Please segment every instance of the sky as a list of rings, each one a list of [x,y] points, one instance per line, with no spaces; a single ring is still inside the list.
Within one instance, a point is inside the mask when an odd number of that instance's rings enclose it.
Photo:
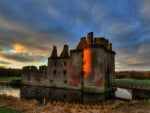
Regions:
[[[107,38],[112,43],[113,49],[116,53],[115,60],[115,65],[116,71],[129,70],[143,70],[145,71],[150,70],[150,18],[150,0],[60,0],[0,0],[0,67],[15,68],[22,68],[22,66],[31,65],[47,65],[47,59],[50,55],[52,51],[53,45],[57,45],[58,53],[60,53],[62,49],[64,44],[68,44],[70,49],[74,49],[78,43],[81,37],[86,36],[88,32],[94,32],[94,36],[98,38],[98,36]]]

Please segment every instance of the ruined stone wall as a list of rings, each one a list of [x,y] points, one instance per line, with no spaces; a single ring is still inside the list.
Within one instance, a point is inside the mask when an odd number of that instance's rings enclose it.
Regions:
[[[82,51],[80,50],[72,50],[70,53],[70,66],[68,74],[68,83],[67,83],[69,88],[77,89],[81,89],[82,85]]]
[[[22,68],[22,73],[21,78],[23,79],[21,79],[23,84],[27,83],[30,79],[29,76],[29,68],[28,70],[29,66],[27,66]]]
[[[81,50],[88,47],[87,40],[86,42],[86,37],[82,37],[81,39],[80,37],[80,41],[76,48],[76,49]]]
[[[28,85],[37,85],[42,86],[46,85],[42,83],[44,82],[45,83],[44,81],[46,80],[46,73],[47,67],[45,66],[40,66],[39,69],[39,71],[36,66],[25,66],[24,68],[23,66],[22,73],[22,83]]]
[[[106,68],[107,54],[105,50],[101,48],[93,47],[85,49],[84,48],[83,54],[84,52],[83,56],[83,60],[84,64],[83,65],[84,69],[83,67],[84,73],[84,87],[89,88],[87,87],[92,88],[98,87],[96,88],[104,89],[105,76]]]
[[[50,86],[54,86],[54,82],[53,78],[56,76],[54,76],[56,73],[57,72],[53,70],[56,70],[56,66],[58,65],[58,59],[54,59],[48,58],[48,62],[47,73],[47,85]]]
[[[59,58],[57,59],[49,59],[48,64],[48,70],[47,79],[48,77],[47,82],[48,86],[57,87],[63,88],[67,88],[67,84],[68,80],[67,81],[68,76],[67,78],[68,74],[68,70],[70,65],[70,59],[68,58]]]
[[[22,81],[24,84],[42,86],[54,87],[72,89],[93,88],[97,90],[98,89],[105,89],[108,85],[109,83],[113,83],[115,76],[114,74],[115,70],[115,66],[114,62],[115,53],[112,49],[112,44],[106,39],[102,37],[93,38],[93,32],[87,33],[87,37],[82,37],[80,41],[75,50],[71,50],[69,55],[69,49],[68,45],[64,45],[64,47],[59,57],[57,54],[57,47],[55,46],[54,45],[52,53],[51,55],[48,59],[48,67],[44,66],[39,66],[39,70],[34,66],[28,66],[23,68]]]
[[[107,54],[108,56],[108,62],[109,72],[110,74],[109,73],[110,79],[110,83],[113,84],[114,83],[115,75],[115,53],[111,52]]]

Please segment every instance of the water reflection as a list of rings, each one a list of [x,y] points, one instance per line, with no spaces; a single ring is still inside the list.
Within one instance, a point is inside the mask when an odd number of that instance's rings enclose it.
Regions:
[[[105,95],[103,94],[93,94],[83,93],[80,91],[75,90],[59,89],[51,88],[41,87],[31,86],[33,87],[29,86],[24,86],[22,87],[20,93],[21,91],[21,98],[30,99],[36,99],[40,101],[42,103],[46,103],[48,101],[50,102],[55,101],[68,102],[83,103],[90,104],[102,102],[104,99],[105,101]]]
[[[4,94],[9,95],[20,98],[20,89],[18,88],[14,88],[10,86],[5,86],[1,85],[3,86],[0,85],[0,94]]]
[[[99,103],[107,99],[106,95],[102,94],[94,94],[82,93],[81,91],[73,90],[57,89],[44,87],[28,86],[23,86],[20,88],[16,88],[9,86],[1,86],[0,84],[0,94],[4,94],[9,95],[20,98],[29,99],[36,99],[40,101],[41,103],[45,103],[49,101],[51,102],[54,101],[70,102],[83,103],[87,103],[91,104],[95,103]],[[118,88],[116,92],[116,97],[124,98],[125,99],[132,99],[132,95],[131,92],[127,91],[126,89],[122,89]]]
[[[132,98],[132,94],[131,90],[127,89],[129,90],[121,88],[117,88],[117,91],[115,93],[116,97],[124,99],[128,99],[131,100]]]

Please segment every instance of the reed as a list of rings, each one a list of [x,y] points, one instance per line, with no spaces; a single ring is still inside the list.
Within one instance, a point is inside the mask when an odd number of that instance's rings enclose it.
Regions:
[[[128,113],[126,112],[135,113],[150,113],[150,104],[148,104],[148,101],[136,101],[138,100],[130,101],[107,101],[97,104],[93,105],[72,103],[65,102],[63,103],[58,101],[46,103],[45,105],[41,105],[37,100],[21,100],[15,97],[4,95],[0,95],[0,107],[3,107],[13,109],[18,111],[22,113]]]

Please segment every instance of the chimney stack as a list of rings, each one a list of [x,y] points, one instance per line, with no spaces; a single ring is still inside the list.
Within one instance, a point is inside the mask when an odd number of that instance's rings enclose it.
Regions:
[[[68,45],[64,45],[64,47],[60,55],[60,58],[65,58],[69,57],[69,51],[68,53],[69,49]]]
[[[87,43],[88,45],[92,45],[93,43],[93,32],[89,32],[87,35]]]
[[[58,57],[57,54],[57,50],[56,46],[53,46],[53,48],[50,58],[53,58],[51,59],[56,58]]]

